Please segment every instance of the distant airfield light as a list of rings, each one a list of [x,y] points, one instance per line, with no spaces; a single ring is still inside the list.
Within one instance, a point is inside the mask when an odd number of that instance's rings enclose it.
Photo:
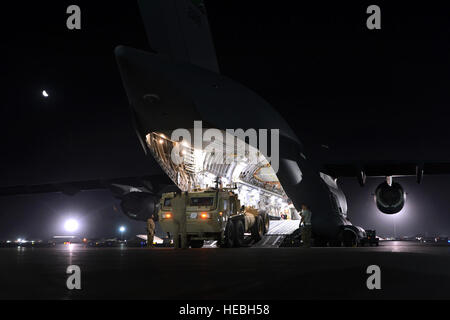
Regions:
[[[48,98],[49,96],[49,95],[46,90],[43,90],[42,93],[43,97]]]
[[[121,235],[121,239],[123,242],[124,233],[126,230],[125,226],[120,226],[119,229]]]
[[[74,232],[78,230],[79,226],[79,225],[78,221],[74,220],[75,219],[70,219],[66,221],[64,225],[65,230],[69,232]]]

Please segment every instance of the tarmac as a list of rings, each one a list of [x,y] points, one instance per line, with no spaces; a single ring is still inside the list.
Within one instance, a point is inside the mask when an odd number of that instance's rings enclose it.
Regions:
[[[250,248],[228,249],[190,249],[186,250],[133,248],[86,248],[81,245],[60,246],[53,248],[10,248],[0,249],[0,299],[63,299],[89,299],[212,300],[280,300],[315,299],[450,299],[450,245],[421,244],[416,242],[382,242],[380,247],[338,248]],[[79,265],[81,272],[81,290],[68,290],[66,283],[69,274],[65,272],[70,265]],[[367,268],[372,265],[380,266],[381,290],[369,290],[367,286]]]

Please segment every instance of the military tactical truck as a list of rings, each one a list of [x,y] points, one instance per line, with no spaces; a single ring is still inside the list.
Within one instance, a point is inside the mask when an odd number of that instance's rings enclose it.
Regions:
[[[239,198],[231,189],[217,189],[199,190],[187,193],[188,199],[188,203],[186,209],[186,220],[187,238],[189,246],[193,248],[202,248],[205,240],[216,240],[219,247],[228,248],[246,246],[259,241],[269,231],[269,217],[267,213],[253,208],[245,207],[241,207]],[[162,196],[160,203],[159,217],[161,226],[164,231],[173,234],[174,230],[174,222],[171,204],[171,200],[175,197],[175,193],[167,193]]]

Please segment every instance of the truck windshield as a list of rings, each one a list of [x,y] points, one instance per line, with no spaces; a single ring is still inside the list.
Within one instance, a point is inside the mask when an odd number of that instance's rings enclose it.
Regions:
[[[190,204],[191,206],[204,207],[208,207],[212,206],[214,202],[214,198],[212,197],[197,197],[195,198],[191,198],[190,200]]]

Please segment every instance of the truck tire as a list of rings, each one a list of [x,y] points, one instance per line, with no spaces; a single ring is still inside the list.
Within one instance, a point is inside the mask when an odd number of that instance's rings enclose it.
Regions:
[[[220,242],[220,245],[218,245],[222,248],[232,248],[234,244],[234,225],[232,221],[229,221],[225,229],[223,238]]]
[[[204,244],[204,240],[191,240],[190,244],[191,248],[202,248]]]
[[[265,212],[264,212],[260,214],[260,215],[262,219],[263,225],[263,235],[266,235],[269,231],[270,224],[270,220],[269,215]]]
[[[244,237],[245,229],[244,224],[242,220],[238,220],[234,222],[234,247],[242,247],[244,244]]]
[[[264,234],[264,228],[263,221],[262,217],[258,216],[256,216],[255,223],[251,231],[252,235],[252,239],[255,243],[260,241],[262,238]]]

